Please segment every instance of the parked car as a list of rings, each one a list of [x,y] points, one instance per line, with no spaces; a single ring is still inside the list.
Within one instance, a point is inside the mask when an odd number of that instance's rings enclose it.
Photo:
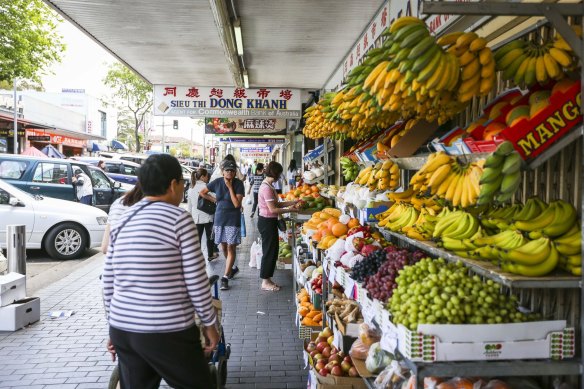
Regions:
[[[32,194],[72,201],[77,201],[76,188],[72,182],[73,173],[76,168],[83,170],[92,180],[94,191],[94,205],[107,212],[112,202],[128,190],[122,184],[109,179],[100,169],[94,168],[98,171],[91,170],[89,165],[83,162],[67,159],[38,158],[37,157],[5,154],[0,156],[0,178],[22,190]]]
[[[123,160],[88,157],[74,157],[73,159],[87,163],[96,166],[100,161],[104,161],[106,168],[105,174],[115,181],[134,185],[138,182],[137,173],[137,169],[141,166],[133,162]]]
[[[145,160],[150,156],[146,154],[134,153],[123,153],[105,152],[101,152],[98,156],[105,158],[109,158],[113,160],[119,160],[128,161],[142,165]]]
[[[79,257],[89,248],[100,247],[107,222],[107,214],[98,208],[78,203],[27,193],[0,179],[0,238],[0,248],[6,248],[6,240],[5,240],[7,225],[26,225],[26,249],[45,249],[52,258],[60,260],[74,259]]]

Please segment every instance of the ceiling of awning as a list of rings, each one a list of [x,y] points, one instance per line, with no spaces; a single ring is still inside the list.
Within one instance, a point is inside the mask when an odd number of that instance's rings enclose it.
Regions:
[[[234,86],[235,82],[222,43],[211,5],[223,1],[231,19],[235,16],[240,18],[243,38],[244,54],[239,66],[248,69],[250,87],[285,87],[309,89],[320,89],[339,65],[383,2],[382,0],[366,1],[336,0],[295,0],[291,1],[255,0],[176,0],[43,0],[55,9],[152,84],[203,85]]]

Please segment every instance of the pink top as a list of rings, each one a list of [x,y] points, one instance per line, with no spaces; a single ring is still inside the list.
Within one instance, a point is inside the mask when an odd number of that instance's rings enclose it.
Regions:
[[[278,215],[271,212],[268,207],[267,202],[272,201],[277,201],[276,193],[274,189],[268,184],[262,182],[258,193],[258,197],[259,215],[266,218],[278,218]]]

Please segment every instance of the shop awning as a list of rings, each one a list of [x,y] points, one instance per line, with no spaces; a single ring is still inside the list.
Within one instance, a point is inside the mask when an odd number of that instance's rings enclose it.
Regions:
[[[115,150],[127,150],[129,149],[128,146],[121,142],[116,140],[112,140],[111,143],[111,147]]]
[[[26,148],[21,154],[22,155],[33,156],[41,158],[47,158],[47,155],[46,155],[42,152],[36,148],[31,146],[31,147]]]
[[[107,146],[104,146],[97,143],[93,143],[92,145],[91,152],[108,151],[108,150]]]
[[[41,151],[47,156],[51,158],[61,158],[63,159],[67,157],[54,147],[51,145],[46,145]]]

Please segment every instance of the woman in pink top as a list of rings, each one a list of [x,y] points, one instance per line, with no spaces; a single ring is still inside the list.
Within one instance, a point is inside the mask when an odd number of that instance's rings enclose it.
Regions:
[[[266,177],[260,187],[258,195],[259,214],[258,221],[258,229],[260,233],[262,241],[262,255],[260,275],[262,282],[261,290],[270,291],[277,291],[281,288],[272,281],[277,259],[279,242],[278,241],[278,216],[283,213],[296,212],[295,206],[298,201],[279,202],[276,191],[272,184],[279,179],[283,171],[282,165],[272,160],[268,165],[265,171]]]

